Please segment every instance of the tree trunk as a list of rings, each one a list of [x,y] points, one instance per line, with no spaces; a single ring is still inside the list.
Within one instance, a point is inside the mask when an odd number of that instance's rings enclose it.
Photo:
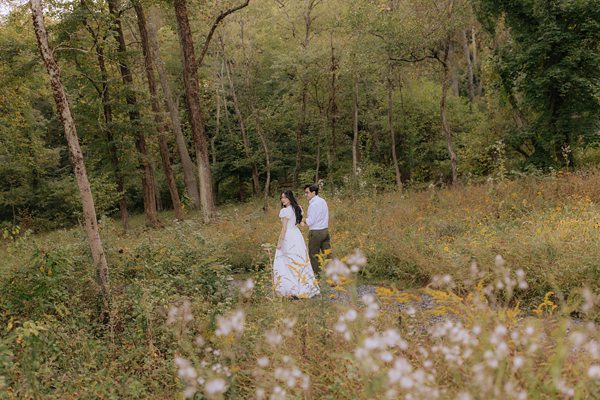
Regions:
[[[321,155],[321,132],[317,132],[317,146],[316,163],[315,174],[315,178],[314,182],[318,185],[320,171]]]
[[[269,197],[271,177],[271,166],[269,150],[267,141],[260,122],[260,118],[257,110],[255,104],[255,99],[251,95],[251,103],[252,111],[254,115],[257,134],[261,143],[263,150],[265,154],[265,161],[266,177],[263,195],[263,209],[266,213],[269,207]]]
[[[477,95],[480,96],[482,95],[482,86],[481,73],[479,68],[476,36],[475,28],[474,25],[471,29],[471,35],[472,57],[472,61],[473,67],[476,72],[477,78]]]
[[[449,54],[450,40],[449,36],[446,40],[444,47],[443,59],[440,60],[443,67],[444,77],[443,75],[442,94],[440,105],[441,121],[444,135],[446,136],[447,142],[447,147],[451,162],[452,178],[452,185],[455,187],[458,181],[457,166],[457,158],[452,146],[452,135],[447,118],[447,96],[451,77],[450,76],[450,69],[448,64]]]
[[[357,178],[358,172],[358,141],[359,137],[358,126],[358,81],[356,75],[353,78],[353,133],[352,156],[352,170],[354,178]]]
[[[328,111],[330,115],[331,129],[328,157],[328,173],[331,174],[333,163],[337,156],[337,148],[336,150],[337,142],[336,132],[337,114],[337,103],[336,90],[337,86],[336,84],[338,64],[335,54],[335,50],[333,42],[333,33],[330,33],[331,53],[331,61],[330,70],[331,74],[330,95],[329,107]]]
[[[244,152],[250,164],[252,176],[253,192],[257,196],[260,192],[260,186],[257,166],[253,159],[251,146],[242,114],[239,105],[237,94],[232,77],[232,71],[231,62],[225,59],[226,67],[226,72],[231,92],[235,112],[239,122]]]
[[[103,83],[102,92],[102,99],[103,111],[105,122],[105,133],[109,149],[110,157],[118,193],[119,193],[119,205],[120,215],[124,232],[128,231],[129,227],[128,222],[129,213],[128,212],[124,186],[124,178],[121,169],[117,146],[112,130],[112,109],[110,97],[110,90],[108,80],[108,74],[106,69],[104,52],[101,46],[97,43],[96,47],[97,57]]]
[[[143,54],[147,80],[150,94],[151,107],[153,114],[158,136],[159,148],[163,169],[167,182],[176,218],[179,220],[183,220],[181,204],[175,178],[172,170],[169,150],[167,138],[167,126],[162,116],[157,93],[157,86],[154,71],[154,58],[150,46],[144,11],[139,0],[134,0],[133,4],[137,17]]]
[[[218,85],[215,91],[216,101],[216,119],[215,134],[211,138],[210,142],[211,144],[211,148],[212,164],[213,168],[216,167],[217,160],[216,149],[216,141],[220,133],[221,123],[221,102],[219,89]]]
[[[140,116],[137,106],[137,100],[134,91],[134,87],[133,80],[130,69],[125,60],[127,51],[118,8],[117,0],[108,0],[108,7],[113,19],[113,29],[117,34],[116,38],[118,46],[117,51],[119,55],[119,68],[122,80],[126,88],[126,100],[129,110],[129,117],[135,133],[135,141],[139,159],[139,167],[142,173],[142,181],[144,205],[144,212],[147,225],[154,226],[159,225],[156,202],[154,181],[154,172],[151,165],[147,149],[145,135],[140,126]]]
[[[397,189],[401,191],[403,188],[399,166],[398,162],[396,144],[396,137],[394,129],[393,118],[393,83],[390,75],[387,80],[388,110],[387,109],[388,122],[390,134],[391,145],[392,161],[394,165]]]
[[[450,77],[450,84],[452,91],[453,96],[459,96],[459,84],[457,75],[456,66],[453,65],[450,69],[449,71]],[[448,45],[448,59],[453,60],[454,60],[454,47],[451,41]]]
[[[43,19],[41,0],[31,0],[30,4],[32,13],[33,24],[38,45],[41,55],[47,69],[60,120],[63,125],[68,146],[70,158],[73,166],[82,204],[86,232],[92,256],[97,272],[100,287],[106,302],[110,302],[109,270],[99,232],[93,198],[85,166],[82,152],[80,147],[75,124],[60,75],[60,69],[49,46],[47,34]]]
[[[124,231],[127,232],[129,228],[128,221],[129,213],[128,213],[124,187],[124,179],[120,164],[117,147],[112,129],[113,119],[113,115],[111,102],[109,78],[106,66],[106,60],[103,46],[98,38],[98,33],[92,29],[84,17],[84,23],[94,42],[98,65],[100,71],[101,83],[99,90],[99,95],[101,99],[103,110],[103,115],[105,123],[104,130],[110,155],[110,159],[115,177],[115,181],[119,195],[119,205],[120,215]],[[82,0],[81,4],[84,8],[86,3]]]
[[[164,97],[165,106],[169,112],[172,129],[175,135],[178,153],[180,157],[186,190],[186,194],[191,201],[194,208],[200,209],[200,201],[198,185],[194,169],[194,165],[190,157],[186,144],[186,140],[182,131],[179,110],[172,93],[167,74],[160,56],[160,49],[156,31],[155,17],[151,14],[148,23],[148,31],[150,44],[154,57],[155,63]]]
[[[473,66],[471,60],[471,58],[467,36],[467,32],[468,31],[464,30],[461,32],[462,36],[462,44],[465,60],[467,67],[468,89],[468,94],[469,100],[472,104],[475,96],[474,83]]]
[[[244,41],[243,28],[242,24],[241,37],[241,42],[244,58],[244,62],[246,67],[245,80],[246,93],[248,93],[250,106],[255,122],[255,128],[265,156],[265,164],[266,176],[263,194],[263,211],[266,212],[269,208],[269,198],[271,178],[271,166],[270,155],[267,138],[262,128],[260,117],[256,104],[256,99],[255,92],[252,87],[249,74],[250,68],[250,60],[245,50],[246,49]]]
[[[300,101],[300,113],[299,122],[296,131],[296,155],[293,182],[295,187],[297,185],[300,171],[302,167],[302,138],[306,128],[307,99],[308,89],[308,80],[305,72],[305,68],[303,68],[301,80]],[[305,5],[304,14],[304,38],[301,45],[303,55],[302,58],[302,62],[306,62],[306,54],[310,41],[311,26],[313,20],[312,15],[312,11],[316,5],[315,0],[304,0]]]
[[[293,181],[295,187],[298,184],[299,174],[301,168],[302,142],[302,137],[306,128],[306,119],[307,99],[307,95],[308,83],[303,76],[301,86],[301,92],[300,96],[301,100],[300,109],[300,116],[296,131],[296,152],[295,165],[293,175]]]
[[[196,74],[196,62],[191,31],[188,18],[187,7],[186,0],[175,0],[174,4],[178,29],[178,35],[182,52],[184,83],[190,123],[194,139],[200,187],[200,197],[202,208],[204,221],[209,222],[213,219],[215,210],[212,183],[212,174],[210,168],[207,141],[201,109],[199,90],[199,85]]]

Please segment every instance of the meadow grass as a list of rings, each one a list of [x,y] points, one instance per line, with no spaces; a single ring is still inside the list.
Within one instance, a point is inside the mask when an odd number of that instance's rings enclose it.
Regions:
[[[345,257],[359,247],[367,257],[358,275],[350,274],[335,289],[348,293],[348,303],[332,302],[328,294],[310,300],[293,302],[272,297],[270,263],[264,244],[275,242],[278,234],[277,205],[264,214],[257,202],[222,207],[217,223],[205,226],[192,211],[184,222],[175,222],[171,213],[162,213],[163,228],[147,229],[140,215],[132,218],[132,230],[124,236],[116,220],[102,219],[101,230],[111,268],[112,306],[109,321],[99,319],[101,304],[85,239],[80,228],[30,235],[2,243],[0,273],[0,399],[47,398],[180,398],[186,395],[201,398],[444,398],[592,398],[600,396],[600,353],[597,328],[600,267],[600,174],[588,173],[504,181],[449,190],[431,189],[419,192],[368,194],[322,192],[329,204],[334,257]],[[231,280],[251,277],[254,287],[251,295],[241,295]],[[379,284],[376,297],[360,298],[356,288],[364,282]],[[433,300],[423,306],[423,297]]]

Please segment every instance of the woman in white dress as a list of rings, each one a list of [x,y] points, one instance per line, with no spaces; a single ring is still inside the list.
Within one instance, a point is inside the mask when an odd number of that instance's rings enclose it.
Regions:
[[[275,254],[274,265],[274,284],[275,290],[279,295],[287,297],[309,298],[320,293],[319,287],[312,269],[303,235],[297,225],[302,221],[302,211],[291,191],[286,191],[281,194],[282,209],[279,214],[282,223],[282,227]]]

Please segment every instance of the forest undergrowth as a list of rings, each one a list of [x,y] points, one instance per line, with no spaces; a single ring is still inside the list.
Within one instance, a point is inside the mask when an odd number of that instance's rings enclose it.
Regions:
[[[274,298],[270,284],[270,252],[278,234],[277,205],[264,214],[258,201],[222,207],[217,223],[204,225],[193,211],[182,221],[173,221],[171,213],[161,213],[162,229],[145,229],[141,218],[133,218],[131,231],[124,235],[117,221],[103,216],[100,227],[111,269],[112,294],[110,316],[100,319],[102,307],[85,237],[79,227],[37,235],[15,227],[2,233],[0,273],[0,399],[54,398],[59,399],[176,398],[397,398],[597,398],[600,394],[600,345],[597,325],[600,272],[600,173],[579,173],[497,182],[448,190],[435,188],[407,193],[322,192],[329,203],[334,261],[321,283],[326,293],[316,299],[291,301]],[[361,294],[358,289],[365,283],[378,286],[375,294]],[[330,301],[336,292],[347,294],[347,302]],[[419,306],[423,295],[434,300],[427,307]]]

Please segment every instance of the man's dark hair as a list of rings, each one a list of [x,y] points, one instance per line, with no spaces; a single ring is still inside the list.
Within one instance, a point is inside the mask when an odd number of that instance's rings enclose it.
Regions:
[[[319,191],[319,186],[316,184],[306,184],[304,187],[304,189],[306,189],[308,188],[310,192],[314,192],[317,196]]]

